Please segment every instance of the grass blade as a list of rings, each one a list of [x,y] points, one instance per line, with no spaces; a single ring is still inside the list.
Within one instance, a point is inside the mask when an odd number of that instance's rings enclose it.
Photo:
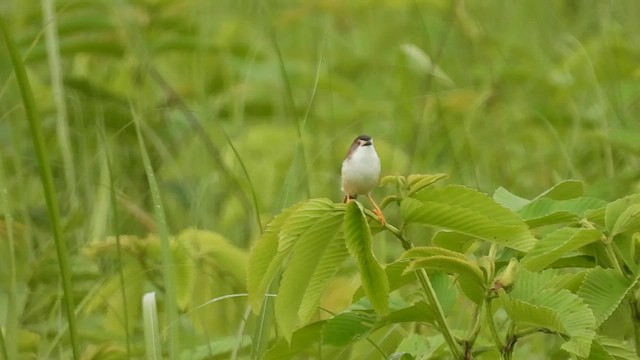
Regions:
[[[120,234],[118,229],[119,219],[117,206],[118,205],[115,187],[115,182],[111,165],[110,148],[106,138],[104,124],[101,120],[99,133],[104,154],[104,160],[106,164],[108,174],[110,198],[112,213],[112,232],[116,238],[118,269],[120,280],[120,285],[122,294],[123,308],[123,320],[125,332],[125,338],[127,354],[127,358],[131,358],[131,349],[129,327],[129,321],[127,301],[124,273],[122,269],[122,254]]]
[[[177,359],[179,355],[179,344],[178,315],[176,301],[176,293],[174,272],[175,267],[169,241],[169,233],[165,213],[160,194],[159,188],[151,162],[149,155],[146,148],[140,126],[141,119],[132,111],[135,122],[137,135],[141,154],[151,194],[154,207],[154,213],[158,227],[158,235],[160,239],[162,256],[162,265],[165,290],[166,312],[168,316],[168,332],[169,354],[169,359]]]
[[[161,344],[161,340],[159,332],[159,325],[157,313],[157,307],[156,303],[155,292],[150,292],[145,294],[142,301],[143,317],[143,324],[145,343],[145,347],[148,360],[162,360]]]
[[[29,124],[38,164],[40,176],[43,188],[53,235],[56,246],[57,257],[62,280],[65,307],[69,329],[70,340],[74,359],[80,359],[79,344],[75,314],[75,308],[72,293],[72,283],[71,272],[65,239],[63,237],[57,198],[49,161],[42,128],[38,115],[33,95],[23,62],[21,58],[16,45],[2,16],[0,16],[0,29],[3,34],[14,68],[21,94],[26,116]]]
[[[76,200],[76,176],[68,122],[68,115],[65,97],[65,89],[63,85],[62,67],[61,63],[59,45],[57,19],[55,15],[55,7],[54,0],[41,0],[43,15],[44,31],[44,35],[51,78],[52,95],[55,103],[57,132],[67,187],[71,195],[70,198],[74,203]]]

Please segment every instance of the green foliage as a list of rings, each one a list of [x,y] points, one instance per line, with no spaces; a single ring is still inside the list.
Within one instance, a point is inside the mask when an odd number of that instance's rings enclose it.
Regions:
[[[513,249],[524,251],[530,250],[535,244],[536,240],[531,234],[522,219],[497,203],[487,196],[472,189],[458,186],[448,186],[442,189],[420,192],[417,199],[411,198],[405,199],[401,204],[401,210],[406,223],[417,223],[455,231],[473,237],[507,246]]]
[[[355,202],[351,202],[347,205],[344,217],[344,232],[345,242],[350,254],[356,259],[361,277],[362,285],[365,294],[369,299],[374,309],[379,313],[383,314],[388,311],[388,303],[389,283],[385,273],[372,252],[372,235],[360,205]]]
[[[144,359],[142,296],[153,291],[157,296],[154,357],[189,359],[321,358],[330,359],[529,359],[637,359],[640,352],[640,211],[638,93],[638,1],[578,2],[376,1],[275,1],[42,1],[40,6],[9,0],[0,5],[4,33],[16,40],[0,42],[0,90],[0,359]],[[340,204],[339,168],[350,141],[360,132],[372,135],[382,162],[382,187],[372,193],[389,222],[382,227],[364,203]]]

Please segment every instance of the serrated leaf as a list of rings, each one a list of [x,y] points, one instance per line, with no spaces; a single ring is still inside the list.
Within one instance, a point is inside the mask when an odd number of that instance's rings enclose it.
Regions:
[[[501,289],[498,294],[503,307],[513,322],[518,325],[544,328],[559,334],[569,335],[558,314],[554,309],[548,307],[536,305],[517,299],[511,298]]]
[[[476,241],[476,238],[472,236],[453,231],[444,231],[439,231],[433,236],[432,240],[432,244],[436,246],[444,248],[461,253],[466,253],[473,245]]]
[[[565,255],[574,251],[584,246],[600,240],[603,235],[598,230],[592,229],[571,228],[567,227],[555,231],[549,234],[537,242],[534,248],[522,259],[521,263],[523,267],[532,271],[538,271],[543,269]]]
[[[322,199],[312,199],[300,205],[286,220],[282,226],[279,234],[278,251],[279,252],[287,251],[296,241],[298,237],[314,224],[316,220],[324,216],[335,208],[334,203],[327,199],[320,198]]]
[[[605,336],[598,336],[596,340],[602,345],[605,350],[617,360],[637,360],[638,356],[627,343],[617,339],[613,339]]]
[[[500,187],[495,190],[493,197],[494,200],[503,206],[515,212],[519,210],[530,202],[530,200],[520,197],[510,192],[502,187]]]
[[[605,211],[605,223],[608,233],[612,234],[616,223],[624,212],[629,208],[634,205],[640,204],[640,194],[634,194],[614,201],[608,204]]]
[[[486,289],[484,275],[478,266],[465,259],[461,259],[457,257],[444,256],[440,255],[435,255],[429,257],[417,259],[411,262],[406,271],[415,271],[419,269],[423,269],[434,270],[447,273],[452,273],[456,274],[461,288],[467,297],[476,303],[482,303]]]
[[[278,242],[280,230],[288,218],[301,204],[297,204],[283,211],[279,214],[268,224],[264,233],[261,237],[255,244],[250,252],[248,264],[247,282],[249,303],[256,314],[259,312],[266,291],[277,268],[278,270],[285,256],[281,256],[276,260],[276,255],[278,251]],[[268,271],[271,266],[272,271]]]
[[[413,174],[407,178],[409,189],[408,195],[410,196],[422,190],[436,182],[446,178],[449,176],[446,174]]]
[[[328,345],[342,347],[367,336],[379,318],[375,313],[363,311],[347,311],[339,314],[328,320],[324,326],[322,332],[322,337],[323,343]]]
[[[620,304],[628,292],[634,287],[638,280],[638,278],[632,281],[612,269],[595,268],[588,272],[577,294],[583,299],[591,309],[596,319],[597,326],[601,325],[606,320],[607,320]]]
[[[309,282],[309,284],[302,300],[299,312],[299,317],[302,323],[307,323],[316,311],[320,302],[322,296],[330,281],[338,271],[341,265],[349,255],[344,243],[344,238],[342,232],[338,231],[331,241],[319,262]]]
[[[553,269],[549,269],[539,272],[532,272],[522,268],[518,269],[517,278],[513,287],[509,294],[512,297],[520,299],[530,299],[535,297],[541,291],[549,287],[549,284],[558,276],[559,272]]]
[[[640,230],[640,204],[635,204],[630,206],[622,212],[614,224],[610,234],[611,237],[627,232],[631,232]]]
[[[584,270],[576,273],[572,273],[562,274],[555,276],[546,284],[546,286],[557,289],[566,289],[572,292],[572,293],[576,293],[582,285],[585,278],[590,269],[588,270]]]
[[[562,348],[580,357],[588,356],[592,341],[595,336],[596,320],[589,306],[578,296],[565,289],[558,290],[550,287],[551,280],[558,272],[546,270],[540,273],[534,273],[523,269],[519,271],[514,289],[509,293],[508,297],[537,307],[548,308],[555,312],[570,339],[562,345]],[[520,322],[538,322],[543,323],[548,320],[540,319],[541,311],[532,308],[523,312],[519,310],[517,316]],[[554,318],[551,326],[558,328]],[[527,311],[536,316],[527,317]]]
[[[589,210],[605,207],[606,202],[599,199],[584,197],[567,200],[555,200],[548,198],[541,198],[533,201],[518,211],[518,213],[525,221],[532,228],[543,226],[576,221],[584,217],[585,212]]]
[[[437,189],[430,188],[415,195],[414,198],[423,202],[433,202],[456,206],[471,210],[474,212],[483,214],[487,217],[502,225],[523,225],[522,219],[518,215],[499,204],[487,195],[474,189],[459,185],[450,185],[443,188]]]
[[[594,340],[591,345],[591,347],[589,355],[589,360],[616,360],[612,355],[607,352],[607,351],[598,340]]]
[[[543,198],[547,198],[555,200],[566,200],[576,198],[584,195],[584,183],[580,181],[576,180],[565,180],[555,185],[541,194],[537,196],[534,200]]]
[[[347,205],[344,217],[343,228],[346,246],[350,253],[356,260],[358,264],[363,289],[365,293],[370,300],[374,309],[379,313],[383,314],[387,312],[389,304],[388,302],[389,286],[388,280],[384,271],[373,254],[371,243],[372,237],[370,229],[360,206],[357,202],[353,201]]]
[[[275,301],[275,311],[276,319],[283,336],[289,341],[296,326],[300,321],[298,314],[311,280],[324,254],[335,235],[339,231],[342,218],[340,213],[328,213],[322,217],[314,220],[312,225],[299,237],[293,246],[292,256],[283,273],[279,291]]]
[[[509,211],[485,196],[481,197],[470,196],[467,203],[463,205],[458,204],[464,202],[457,198],[435,198],[431,201],[420,201],[410,198],[404,199],[401,204],[401,211],[407,223],[417,223],[447,229],[522,251],[529,251],[535,244],[536,240],[522,220],[516,214],[507,215],[503,213]],[[431,193],[430,189],[419,194]],[[462,195],[469,192],[466,190],[461,190]],[[511,224],[519,223],[517,225],[508,225],[504,222]],[[486,211],[481,210],[486,205]]]

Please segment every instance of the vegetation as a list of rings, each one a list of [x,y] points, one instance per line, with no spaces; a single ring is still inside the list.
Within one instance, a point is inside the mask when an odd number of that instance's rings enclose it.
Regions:
[[[25,2],[8,0],[0,4],[0,257],[0,359],[243,359],[248,358],[433,359],[637,359],[640,354],[640,182],[640,126],[636,120],[640,87],[638,1],[584,3],[566,0],[554,2],[376,1],[58,1]],[[373,135],[385,175],[373,196],[381,201],[388,223],[382,227],[363,203],[340,203],[339,168],[348,145],[360,132]]]

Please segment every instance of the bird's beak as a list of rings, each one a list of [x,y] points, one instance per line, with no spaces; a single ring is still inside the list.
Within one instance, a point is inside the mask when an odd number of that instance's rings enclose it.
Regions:
[[[366,140],[368,141],[363,141],[362,145],[360,146],[369,146],[373,145],[373,141],[371,140]]]

